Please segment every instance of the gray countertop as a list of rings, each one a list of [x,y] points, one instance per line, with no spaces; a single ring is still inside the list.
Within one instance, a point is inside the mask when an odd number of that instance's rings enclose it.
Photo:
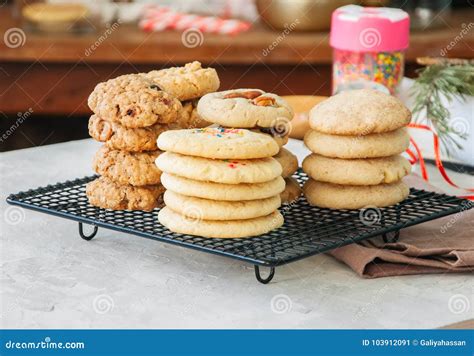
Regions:
[[[1,327],[6,328],[432,328],[472,318],[472,308],[458,314],[450,310],[449,299],[456,295],[472,296],[472,276],[463,274],[402,276],[369,280],[360,278],[346,266],[327,255],[320,255],[277,268],[274,280],[269,285],[262,285],[255,280],[252,266],[238,261],[102,229],[92,241],[86,242],[78,236],[77,223],[40,213],[8,206],[5,201],[7,194],[91,174],[91,159],[99,145],[90,139],[3,153],[0,157],[2,226],[1,231]],[[303,157],[305,152],[300,142],[291,141],[289,147]],[[450,172],[462,184],[472,183],[472,177]],[[432,181],[440,183],[441,179],[431,167]]]

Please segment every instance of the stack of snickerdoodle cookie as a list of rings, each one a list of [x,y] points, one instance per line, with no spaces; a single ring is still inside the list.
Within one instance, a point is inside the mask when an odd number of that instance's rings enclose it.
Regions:
[[[89,132],[92,137],[104,144],[94,157],[93,168],[101,177],[87,185],[86,193],[91,204],[103,208],[120,210],[124,209],[135,210],[151,210],[161,204],[161,199],[164,189],[160,183],[161,172],[154,163],[157,156],[161,153],[156,144],[157,137],[166,130],[179,128],[204,125],[197,114],[192,102],[210,91],[216,90],[219,86],[219,80],[213,68],[201,68],[200,63],[195,62],[179,68],[172,68],[146,73],[124,75],[97,85],[87,101],[94,114],[89,121]]]
[[[267,136],[247,130],[216,128],[176,130],[163,133],[158,139],[158,147],[165,152],[156,159],[157,166],[163,172],[161,180],[166,189],[164,196],[166,206],[158,212],[159,221],[173,232],[217,238],[233,238],[255,236],[279,227],[283,224],[283,217],[277,210],[281,204],[280,194],[285,188],[281,166],[272,156],[278,152],[279,148],[275,141]]]
[[[303,189],[305,196],[312,205],[337,209],[358,209],[370,206],[382,207],[398,203],[408,196],[409,188],[400,180],[409,173],[411,166],[407,160],[399,154],[405,151],[409,144],[409,137],[405,127],[410,122],[411,113],[397,98],[374,90],[363,89],[343,92],[334,96],[315,106],[310,113],[310,125],[312,130],[306,134],[304,142],[313,153],[303,161],[303,169],[310,177]]]
[[[209,122],[228,128],[244,128],[271,136],[281,149],[274,157],[282,166],[286,185],[285,189],[281,196],[283,202],[289,202],[298,198],[301,193],[301,189],[297,181],[291,177],[298,168],[297,157],[283,147],[288,141],[290,121],[293,117],[293,111],[290,105],[279,96],[256,89],[235,89],[205,95],[200,100],[197,108],[199,116]]]

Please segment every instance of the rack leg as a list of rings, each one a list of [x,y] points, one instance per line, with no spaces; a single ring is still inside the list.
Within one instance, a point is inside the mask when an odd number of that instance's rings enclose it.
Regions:
[[[98,231],[98,226],[94,226],[94,229],[91,234],[87,235],[84,234],[83,225],[83,223],[81,222],[79,222],[79,235],[80,235],[82,239],[89,241],[93,238],[94,238]]]
[[[400,233],[399,229],[398,231],[394,232],[386,233],[382,235],[384,243],[394,243],[398,241]]]
[[[271,266],[269,275],[265,278],[262,278],[260,273],[260,269],[258,265],[254,265],[255,273],[256,278],[260,283],[265,284],[269,283],[273,278],[275,273],[275,267],[272,267]]]

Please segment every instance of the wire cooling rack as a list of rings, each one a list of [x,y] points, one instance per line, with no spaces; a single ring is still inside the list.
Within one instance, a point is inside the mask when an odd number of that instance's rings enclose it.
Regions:
[[[273,278],[276,267],[330,250],[342,246],[378,236],[389,242],[397,240],[400,229],[473,208],[470,201],[451,196],[411,188],[409,197],[399,204],[384,208],[370,208],[363,210],[332,210],[313,207],[302,197],[297,202],[280,207],[286,221],[281,228],[256,237],[243,239],[224,239],[208,238],[172,233],[160,224],[157,219],[158,208],[151,212],[135,211],[114,211],[99,208],[89,205],[85,192],[85,185],[97,177],[91,176],[14,194],[7,198],[8,203],[79,222],[79,235],[86,240],[92,240],[100,227],[127,233],[237,259],[253,264],[257,280],[262,283],[267,283]],[[271,267],[269,275],[265,279],[261,276],[259,266]],[[83,223],[95,226],[93,232],[87,236],[83,230]],[[301,184],[308,178],[300,171],[294,176]]]

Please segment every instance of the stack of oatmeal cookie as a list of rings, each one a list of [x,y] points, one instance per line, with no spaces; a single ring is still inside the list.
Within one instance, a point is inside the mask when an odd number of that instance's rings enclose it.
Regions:
[[[160,153],[156,144],[157,137],[166,130],[189,127],[200,127],[207,124],[197,116],[195,101],[201,96],[219,88],[219,81],[216,71],[210,67],[205,69],[196,61],[183,67],[172,68],[144,73],[125,75],[98,84],[90,96],[88,102],[89,106],[94,113],[89,120],[89,132],[92,137],[104,144],[94,157],[93,168],[101,177],[88,184],[86,191],[90,204],[103,208],[118,210],[151,210],[159,206],[164,189],[160,182],[161,172],[155,165],[155,160]]]
[[[285,180],[286,188],[281,194],[282,202],[290,202],[298,198],[301,194],[301,189],[297,181],[292,176],[298,168],[297,157],[283,147],[287,143],[290,129],[290,122],[293,117],[293,111],[290,105],[283,99],[277,95],[257,89],[235,89],[226,91],[211,93],[203,96],[199,102],[197,109],[199,116],[206,121],[229,128],[244,128],[269,135],[274,139],[280,148],[278,153],[273,157],[282,165],[283,171],[282,175]]]
[[[214,92],[220,87],[220,81],[216,71],[212,68],[202,68],[200,62],[194,61],[182,67],[174,67],[166,69],[153,71],[143,74],[157,84],[163,90],[181,101],[183,108],[174,127],[181,128],[201,128],[210,125],[210,123],[202,119],[198,114],[196,109],[198,101],[203,95]]]

